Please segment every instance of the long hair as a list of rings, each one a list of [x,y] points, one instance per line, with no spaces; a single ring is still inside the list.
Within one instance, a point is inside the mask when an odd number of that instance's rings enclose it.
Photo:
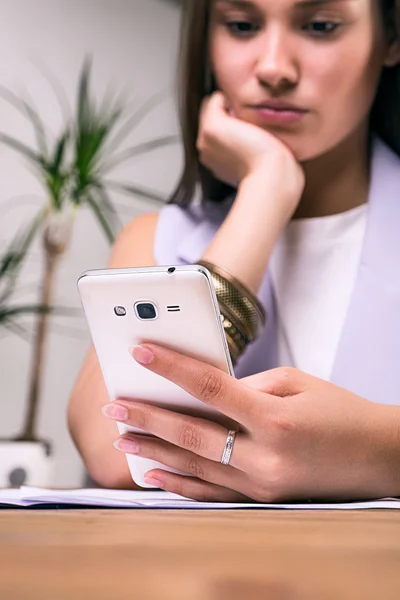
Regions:
[[[181,178],[169,201],[180,206],[189,206],[199,185],[202,198],[214,202],[222,202],[235,191],[231,187],[215,178],[211,172],[200,163],[196,144],[199,127],[199,117],[201,105],[204,98],[216,89],[211,73],[208,48],[210,0],[188,0],[184,9],[181,31],[181,61],[179,67],[179,108],[182,140],[184,149],[184,166]],[[400,65],[390,68],[384,68],[370,116],[370,129],[380,136],[400,157]],[[400,38],[400,0],[380,0],[384,26],[390,35]]]

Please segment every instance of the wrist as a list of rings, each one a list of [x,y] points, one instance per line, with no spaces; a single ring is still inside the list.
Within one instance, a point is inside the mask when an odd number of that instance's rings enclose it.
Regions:
[[[282,186],[274,183],[277,179],[269,175],[271,168],[254,170],[242,180],[232,207],[216,235],[202,258],[223,268],[232,274],[253,292],[257,293],[262,281],[274,246],[279,236],[291,217],[300,199],[300,193],[296,196],[290,195],[287,190],[282,190]]]
[[[257,190],[260,195],[263,191],[267,193],[269,198],[273,199],[283,211],[286,209],[286,220],[290,219],[298,205],[301,199],[305,185],[305,175],[301,166],[290,157],[290,161],[285,155],[275,164],[271,163],[270,159],[259,163],[257,166],[250,170],[246,176],[242,179],[239,185],[239,193],[242,188],[250,188],[253,190]]]

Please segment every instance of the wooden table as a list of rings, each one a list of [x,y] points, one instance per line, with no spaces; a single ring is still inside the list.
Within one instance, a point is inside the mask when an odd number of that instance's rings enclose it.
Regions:
[[[400,600],[400,511],[333,512],[299,511],[226,511],[220,512],[123,510],[33,511],[29,512],[0,510],[0,600],[113,600],[127,598],[138,600],[250,600],[255,597],[270,600],[350,600]]]

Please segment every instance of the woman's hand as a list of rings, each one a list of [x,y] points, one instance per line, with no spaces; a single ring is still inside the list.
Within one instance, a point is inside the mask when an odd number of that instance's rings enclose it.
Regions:
[[[220,92],[216,92],[203,101],[200,117],[200,122],[197,146],[201,162],[219,179],[234,186],[238,186],[242,180],[258,172],[262,172],[266,182],[273,174],[273,179],[285,184],[291,183],[293,188],[299,187],[299,193],[295,194],[296,199],[300,197],[304,182],[304,175],[300,166],[289,149],[279,140],[270,133],[260,127],[236,118],[230,112],[226,105],[225,96]]]
[[[149,484],[190,498],[212,501],[238,501],[247,498],[262,502],[272,502],[305,499],[344,499],[381,497],[400,493],[398,462],[399,408],[375,404],[331,384],[295,370],[286,368],[270,371],[239,381],[210,366],[164,348],[150,344],[134,349],[134,358],[150,370],[172,381],[203,402],[212,406],[240,424],[241,429],[236,437],[229,467],[220,463],[228,432],[217,424],[137,402],[118,400],[107,407],[108,415],[151,433],[156,437],[126,434],[117,441],[119,450],[158,461],[167,466],[188,473],[190,477],[181,476],[157,469],[147,473]],[[116,414],[116,407],[123,407],[125,411]]]

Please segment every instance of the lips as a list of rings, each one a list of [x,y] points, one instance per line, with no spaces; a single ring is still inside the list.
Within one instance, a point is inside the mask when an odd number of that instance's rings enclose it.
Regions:
[[[307,110],[291,104],[287,104],[282,102],[274,102],[273,101],[263,104],[254,105],[253,108],[261,110],[269,110],[281,112],[292,112],[305,113],[309,111]]]
[[[281,104],[278,106],[269,104],[254,107],[253,109],[257,115],[257,118],[267,125],[288,125],[298,123],[309,111],[295,107]]]

